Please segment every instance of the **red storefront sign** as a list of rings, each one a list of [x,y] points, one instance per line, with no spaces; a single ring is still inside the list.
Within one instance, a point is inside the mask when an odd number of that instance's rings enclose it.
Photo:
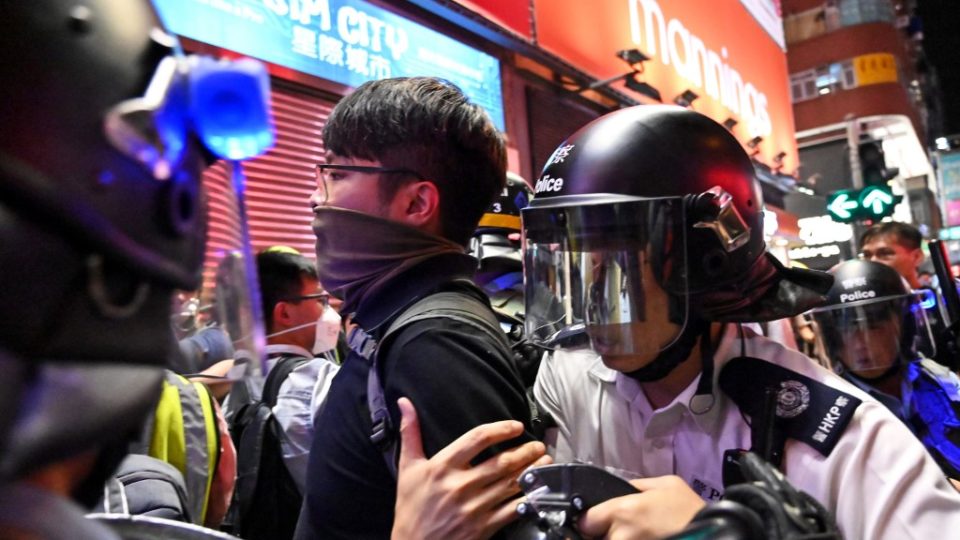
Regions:
[[[691,107],[721,122],[729,118],[738,121],[732,131],[743,142],[762,136],[757,159],[773,165],[775,156],[784,151],[781,171],[793,172],[798,163],[787,63],[784,52],[739,0],[602,0],[586,2],[582,0],[535,0],[536,44],[600,80],[628,72],[628,66],[614,54],[619,50],[637,48],[650,57],[641,80],[658,89],[666,103],[689,89],[699,95]],[[459,3],[524,36],[529,36],[529,2],[525,0],[472,0]],[[645,103],[652,100],[631,91],[620,80],[611,85]]]
[[[528,41],[532,39],[531,18],[530,0],[456,0],[460,4],[502,27],[512,31]]]

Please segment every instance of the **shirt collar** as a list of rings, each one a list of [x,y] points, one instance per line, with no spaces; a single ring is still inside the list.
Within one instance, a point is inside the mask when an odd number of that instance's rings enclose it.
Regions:
[[[619,372],[605,367],[600,359],[591,369],[591,374],[605,382],[614,383],[617,391],[638,413],[644,423],[648,423],[655,415],[666,414],[676,414],[671,411],[678,407],[689,414],[701,430],[707,431],[716,425],[716,419],[726,405],[726,398],[719,388],[717,380],[722,367],[731,359],[741,355],[741,341],[736,324],[726,324],[722,329],[720,341],[714,353],[714,364],[712,392],[714,403],[712,407],[704,413],[696,414],[690,411],[690,402],[695,395],[701,375],[697,375],[677,397],[664,407],[654,410],[643,392],[639,382]],[[750,355],[750,341],[755,335],[751,330],[745,329],[745,354]]]
[[[314,356],[311,352],[302,347],[292,344],[267,344],[265,350],[268,356],[291,355],[299,356],[307,358],[313,358]]]

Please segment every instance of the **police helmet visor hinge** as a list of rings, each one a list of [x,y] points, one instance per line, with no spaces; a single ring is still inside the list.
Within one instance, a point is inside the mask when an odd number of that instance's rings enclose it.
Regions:
[[[694,204],[694,214],[699,221],[693,224],[694,228],[710,229],[714,232],[726,252],[732,252],[748,243],[750,239],[750,228],[737,209],[733,202],[733,197],[719,186],[715,186],[696,197]]]

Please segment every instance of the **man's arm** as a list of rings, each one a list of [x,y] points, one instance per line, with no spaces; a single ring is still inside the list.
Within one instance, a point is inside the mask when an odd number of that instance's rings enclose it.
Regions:
[[[515,439],[499,444],[480,454],[479,459],[485,459],[494,453],[533,439],[530,430],[530,413],[519,377],[513,366],[509,349],[498,341],[469,325],[446,319],[428,319],[411,324],[402,330],[388,348],[382,378],[385,396],[395,425],[399,425],[400,417],[395,404],[400,397],[407,397],[417,408],[424,450],[427,456],[431,456],[471,429],[481,424],[510,419],[521,421],[526,429]]]
[[[880,539],[941,537],[947,530],[960,530],[960,497],[914,435],[881,404],[870,401],[863,403],[832,453],[826,459],[804,448],[801,443],[789,441],[785,455],[785,471],[790,481],[800,489],[809,493],[834,512],[840,528],[846,538],[873,538]]]
[[[487,538],[518,517],[514,496],[520,491],[516,480],[526,467],[550,464],[543,443],[533,441],[501,453],[474,467],[469,464],[480,452],[494,444],[514,438],[523,432],[523,424],[515,421],[504,421],[478,426],[462,436],[428,460],[424,455],[419,424],[415,409],[409,400],[402,398],[397,402],[403,416],[400,427],[401,446],[398,469],[397,499],[394,524],[391,536],[394,540],[441,538],[446,540]]]

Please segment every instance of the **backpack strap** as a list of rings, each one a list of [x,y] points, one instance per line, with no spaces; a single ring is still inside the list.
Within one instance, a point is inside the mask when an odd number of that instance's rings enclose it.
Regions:
[[[351,349],[368,362],[367,399],[372,425],[370,439],[381,452],[393,478],[397,477],[396,460],[398,446],[394,428],[388,412],[385,395],[379,372],[379,352],[384,344],[406,326],[418,321],[435,318],[448,318],[470,326],[501,342],[508,351],[510,348],[505,336],[489,306],[475,297],[464,292],[444,291],[427,296],[408,307],[387,327],[379,341],[358,326],[351,332],[348,342]]]
[[[297,356],[281,356],[273,367],[269,372],[264,382],[261,401],[271,408],[275,406],[281,386],[293,371],[310,360],[308,358]]]

